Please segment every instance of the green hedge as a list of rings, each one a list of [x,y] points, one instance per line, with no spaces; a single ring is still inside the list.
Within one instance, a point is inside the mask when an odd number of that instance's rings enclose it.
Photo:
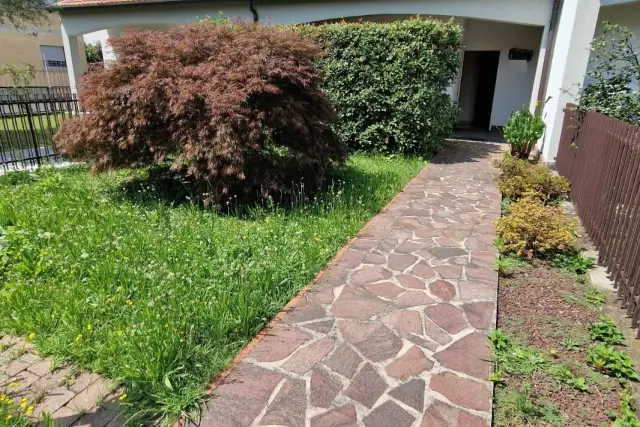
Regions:
[[[324,88],[330,97],[339,115],[339,121],[336,130],[351,149],[389,153],[427,154],[437,151],[455,124],[457,109],[445,91],[452,83],[459,67],[461,28],[454,21],[445,22],[433,20],[412,19],[388,23],[338,23],[297,26],[302,33],[321,42],[327,50],[327,56],[319,63],[325,72]]]

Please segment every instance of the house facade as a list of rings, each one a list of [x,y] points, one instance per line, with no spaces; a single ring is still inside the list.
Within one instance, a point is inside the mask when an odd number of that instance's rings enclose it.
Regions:
[[[12,65],[23,68],[27,63],[33,65],[35,69],[35,76],[32,86],[69,86],[69,78],[60,26],[60,19],[57,13],[52,13],[47,16],[46,21],[41,23],[36,27],[16,28],[9,24],[0,26],[0,65]],[[0,87],[11,86],[12,82],[8,75],[0,76]],[[83,48],[79,44],[78,48]]]
[[[322,22],[340,19],[362,19],[381,22],[402,19],[417,15],[456,20],[464,29],[462,64],[456,80],[449,91],[452,98],[461,108],[459,119],[461,126],[485,128],[504,125],[512,111],[526,105],[533,109],[540,103],[547,126],[546,135],[540,145],[544,158],[552,162],[556,156],[562,125],[562,110],[568,102],[574,102],[578,86],[583,83],[590,53],[590,44],[602,21],[607,20],[626,25],[640,34],[640,3],[636,0],[331,0],[258,0],[254,1],[236,0],[59,0],[61,31],[72,90],[76,90],[78,79],[85,71],[84,52],[77,48],[83,36],[92,33],[92,39],[101,41],[105,62],[115,59],[108,46],[108,39],[124,31],[127,26],[161,29],[192,22],[207,16],[217,16],[219,12],[230,18],[254,19],[273,24]]]

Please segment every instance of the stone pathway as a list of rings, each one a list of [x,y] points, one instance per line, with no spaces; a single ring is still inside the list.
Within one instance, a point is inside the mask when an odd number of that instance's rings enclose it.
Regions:
[[[95,374],[84,372],[70,365],[54,366],[53,359],[44,359],[36,354],[34,347],[28,342],[6,335],[0,337],[0,393],[8,396],[18,404],[25,398],[25,410],[31,408],[31,414],[27,417],[33,424],[40,422],[45,413],[50,415],[56,426],[61,427],[76,426],[81,427],[121,427],[125,420],[119,415],[117,394],[115,385]]]
[[[500,196],[496,188],[491,159],[501,152],[498,145],[452,141],[357,238],[342,252],[314,285],[291,303],[282,319],[250,345],[232,371],[216,385],[212,398],[204,408],[200,425],[208,427],[286,426],[293,427],[418,427],[489,427],[491,420],[492,384],[487,380],[492,368],[485,332],[495,326],[498,275],[492,268],[496,257],[494,221],[500,216]]]

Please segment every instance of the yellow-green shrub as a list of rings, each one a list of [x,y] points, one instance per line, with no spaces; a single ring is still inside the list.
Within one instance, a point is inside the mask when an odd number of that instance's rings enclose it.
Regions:
[[[525,170],[529,164],[528,162],[524,161],[512,156],[506,151],[501,159],[496,159],[493,165],[501,170],[500,178],[506,177],[523,176],[526,172]]]
[[[496,162],[496,166],[501,169],[501,174],[498,180],[498,189],[505,196],[512,200],[516,200],[526,195],[535,194],[545,203],[548,201],[566,197],[570,189],[570,183],[566,178],[553,175],[549,169],[543,166],[531,164],[513,157],[506,153],[502,160]]]
[[[559,251],[567,249],[574,245],[577,232],[577,220],[568,218],[560,208],[544,205],[540,200],[530,197],[523,197],[509,206],[507,215],[499,219],[496,226],[496,231],[503,241],[499,247],[501,253],[512,253],[530,258],[537,254],[549,251]]]

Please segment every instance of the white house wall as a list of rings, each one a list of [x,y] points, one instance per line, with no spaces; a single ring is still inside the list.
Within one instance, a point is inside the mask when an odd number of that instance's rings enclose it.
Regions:
[[[465,43],[467,51],[500,51],[500,57],[490,125],[501,126],[505,124],[512,111],[519,109],[523,105],[529,105],[535,77],[540,43],[544,27],[519,25],[486,21],[468,20],[465,27]],[[535,51],[532,61],[510,61],[507,54],[511,48],[529,49]]]

